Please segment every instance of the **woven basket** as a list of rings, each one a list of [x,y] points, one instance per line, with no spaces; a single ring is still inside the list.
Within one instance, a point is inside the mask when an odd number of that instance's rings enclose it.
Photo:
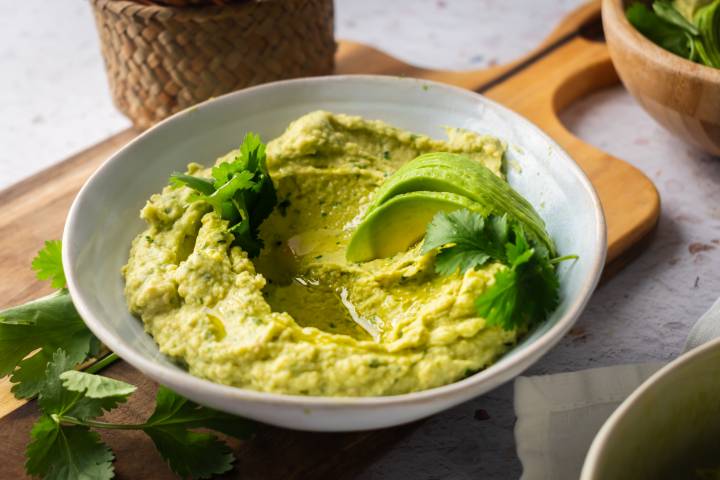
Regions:
[[[336,45],[333,36],[333,0],[248,0],[241,3],[222,6],[178,7],[147,5],[128,0],[90,0],[93,6],[112,95],[116,106],[131,119],[136,128],[146,128],[172,114],[206,99],[249,86],[281,79],[329,74],[333,71]]]
[[[134,0],[135,2],[150,5],[162,5],[184,7],[189,6],[216,5],[224,5],[234,3],[239,3],[246,0]]]

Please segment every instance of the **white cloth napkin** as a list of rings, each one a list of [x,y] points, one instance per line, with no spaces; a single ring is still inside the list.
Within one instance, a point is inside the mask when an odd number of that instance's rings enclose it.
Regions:
[[[704,315],[698,320],[689,333],[685,348],[686,352],[706,342],[715,338],[720,337],[720,299],[718,299]]]
[[[523,466],[522,480],[578,480],[585,457],[596,434],[606,420],[620,403],[645,380],[661,367],[662,363],[623,365],[550,375],[519,377],[515,380],[515,410],[517,418],[515,434],[517,452]],[[685,352],[720,335],[720,298],[697,322],[691,330],[686,344]]]
[[[605,421],[620,403],[646,379],[661,367],[662,363],[614,366],[560,374],[526,377],[518,377],[515,381],[515,409],[517,420],[515,427],[516,449],[523,466],[522,480],[575,480],[579,478],[585,456],[596,434]]]

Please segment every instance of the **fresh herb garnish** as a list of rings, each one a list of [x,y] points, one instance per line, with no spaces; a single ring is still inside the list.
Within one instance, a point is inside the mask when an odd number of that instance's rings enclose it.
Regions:
[[[123,402],[137,388],[124,382],[92,374],[117,359],[115,354],[108,355],[82,372],[74,370],[89,357],[97,355],[100,344],[84,323],[74,307],[66,287],[59,240],[46,243],[33,262],[38,278],[51,280],[60,290],[48,296],[0,312],[0,377],[11,374],[12,392],[19,398],[37,397],[42,414],[31,430],[31,440],[26,452],[26,470],[28,474],[50,479],[71,478],[113,479],[113,454],[93,429],[142,430],[151,438],[163,458],[174,472],[184,478],[206,478],[229,470],[234,460],[231,449],[214,435],[195,429],[210,429],[239,439],[249,436],[251,423],[243,419],[194,404],[161,385],[158,391],[155,410],[145,423],[134,425],[110,423],[95,419]]]
[[[229,231],[235,236],[235,243],[245,250],[251,257],[257,256],[262,248],[262,242],[259,237],[259,227],[263,220],[269,216],[278,201],[274,186],[267,170],[265,148],[258,135],[248,132],[243,141],[239,153],[232,162],[224,162],[214,167],[211,172],[212,179],[177,173],[173,173],[170,178],[170,184],[177,186],[186,186],[197,192],[191,197],[192,201],[206,201],[224,219],[229,221]]]
[[[41,280],[50,279],[53,286],[61,289],[54,293],[19,306],[0,311],[0,378],[11,373],[12,391],[17,398],[30,398],[37,394],[45,379],[45,366],[56,349],[62,348],[66,353],[69,362],[75,366],[98,352],[100,343],[86,326],[76,310],[65,286],[65,278],[61,258],[61,241],[49,241],[33,260],[32,265]]]
[[[251,424],[245,420],[194,404],[161,385],[157,393],[155,411],[143,424],[122,424],[96,420],[97,417],[125,402],[136,389],[133,385],[114,379],[73,370],[73,364],[63,350],[57,350],[46,368],[47,380],[40,389],[38,402],[43,413],[31,431],[31,441],[27,448],[26,470],[29,474],[51,478],[80,478],[109,479],[114,477],[112,462],[115,457],[94,430],[141,430],[151,438],[160,454],[174,472],[183,478],[205,478],[231,470],[234,459],[230,448],[212,433],[194,431],[199,428],[213,430],[238,438],[247,438],[251,432]]]
[[[546,256],[539,254],[529,245],[521,226],[514,226],[513,231],[513,238],[506,246],[506,261],[509,268],[498,272],[495,276],[494,282],[476,301],[476,308],[479,315],[487,319],[489,325],[499,325],[506,329],[525,327],[545,319],[559,305],[559,282],[552,261]],[[575,257],[566,257],[555,261],[560,261]]]
[[[478,268],[490,260],[503,258],[508,235],[507,216],[491,216],[486,219],[478,213],[465,209],[460,209],[447,214],[443,212],[437,213],[427,228],[426,235],[422,247],[422,254],[435,249],[440,249],[436,257],[435,266],[436,272],[445,275],[450,275],[458,271],[462,273],[470,269]]]
[[[32,269],[36,271],[36,275],[39,280],[50,280],[52,288],[61,289],[66,286],[66,281],[62,263],[62,248],[60,240],[46,241],[44,247],[38,253],[32,262]]]
[[[679,3],[666,0],[655,0],[652,5],[652,10],[642,3],[633,3],[626,9],[626,15],[629,21],[635,28],[652,41],[665,49],[685,58],[711,67],[720,68],[720,0],[714,0],[710,3],[702,2],[697,2],[697,8],[680,8]]]
[[[483,217],[480,213],[466,209],[449,212],[438,212],[428,226],[422,249],[423,254],[437,249],[435,268],[439,274],[448,275],[478,268],[490,261],[497,261],[509,267],[496,273],[493,284],[477,298],[475,306],[478,314],[486,319],[489,325],[498,325],[507,330],[522,327],[544,320],[559,304],[559,284],[553,264],[578,257],[572,256],[550,259],[546,249],[530,244],[521,225],[512,223],[505,215]]]

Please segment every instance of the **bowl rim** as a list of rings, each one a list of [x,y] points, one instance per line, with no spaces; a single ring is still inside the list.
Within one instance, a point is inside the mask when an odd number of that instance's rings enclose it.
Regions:
[[[580,480],[596,480],[598,470],[601,464],[600,459],[606,454],[610,439],[618,425],[631,415],[636,403],[640,401],[668,375],[678,368],[692,362],[697,358],[707,354],[708,352],[720,347],[720,336],[684,353],[658,370],[648,378],[625,399],[615,410],[605,422],[594,438],[583,464]]]
[[[109,157],[86,181],[74,199],[66,220],[62,240],[62,259],[67,279],[67,285],[76,308],[91,331],[109,348],[124,360],[144,374],[169,385],[181,385],[188,390],[201,391],[207,395],[229,397],[237,400],[284,406],[307,407],[330,409],[350,406],[379,407],[410,403],[420,403],[438,399],[451,398],[463,391],[472,389],[485,382],[492,383],[492,379],[499,379],[498,386],[517,375],[506,375],[519,367],[522,371],[553,347],[573,325],[590,298],[600,278],[607,254],[606,224],[601,204],[593,185],[580,167],[558,143],[527,118],[478,93],[448,84],[418,78],[360,74],[308,77],[272,82],[240,90],[210,99],[176,113],[140,134]],[[306,396],[264,392],[217,383],[193,375],[155,362],[134,351],[130,344],[115,336],[100,320],[96,319],[76,281],[73,267],[76,259],[69,246],[75,244],[75,225],[80,219],[79,205],[91,186],[110,165],[120,161],[126,151],[149,135],[155,135],[170,128],[174,121],[210,104],[253,94],[259,91],[283,88],[289,85],[324,84],[351,80],[384,84],[428,85],[452,95],[465,97],[469,101],[488,104],[506,114],[522,119],[528,129],[550,144],[567,163],[567,168],[592,202],[595,227],[595,242],[599,247],[578,295],[571,302],[566,312],[548,331],[516,353],[499,371],[493,369],[499,362],[493,364],[477,373],[459,381],[429,389],[397,395],[345,397],[325,396]]]
[[[625,6],[626,0],[603,0],[602,7],[602,17],[605,25],[610,24],[614,29],[620,42],[627,48],[637,55],[662,68],[674,72],[680,70],[682,74],[697,78],[705,82],[715,84],[720,83],[720,69],[707,66],[690,60],[675,54],[661,47],[645,36],[630,23],[625,14]],[[634,2],[643,3],[638,0],[630,0]]]

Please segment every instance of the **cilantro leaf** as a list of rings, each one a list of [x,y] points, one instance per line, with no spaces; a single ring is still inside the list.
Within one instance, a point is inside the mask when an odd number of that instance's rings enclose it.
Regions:
[[[45,350],[41,350],[34,355],[24,360],[18,364],[18,368],[14,370],[10,380],[14,384],[11,390],[16,398],[31,398],[37,394],[45,381],[45,373],[47,365],[51,358],[52,353]]]
[[[246,135],[241,146],[240,152],[242,158],[247,159],[247,168],[253,171],[260,169],[262,170],[266,170],[265,162],[266,156],[266,147],[262,142],[260,136],[252,132],[246,133]]]
[[[277,202],[276,192],[266,166],[266,149],[259,136],[251,132],[246,135],[240,148],[239,153],[232,162],[223,162],[213,167],[211,171],[212,178],[197,177],[179,173],[174,173],[169,180],[172,185],[183,185],[197,191],[189,200],[207,202],[225,220],[229,221],[229,231],[234,235],[235,243],[245,250],[251,257],[257,256],[262,248],[262,242],[259,237],[259,226],[271,213]]]
[[[524,230],[519,226],[513,227],[514,241],[506,243],[505,246],[507,261],[513,268],[526,263],[537,252],[531,248],[524,233]]]
[[[209,195],[213,193],[215,189],[213,182],[211,180],[201,177],[193,176],[177,172],[173,172],[170,177],[170,184],[176,187],[186,186],[199,192],[204,195]]]
[[[48,415],[42,415],[32,428],[31,435],[31,441],[26,450],[26,470],[29,474],[42,477],[47,480],[63,480],[76,479],[103,480],[113,478],[114,474],[112,463],[114,456],[110,450],[100,439],[99,435],[84,426],[62,426]]]
[[[66,280],[62,263],[62,249],[60,240],[53,240],[51,241],[46,241],[44,246],[38,253],[32,262],[32,269],[36,271],[37,278],[41,280],[50,280],[53,288],[58,289],[66,287]]]
[[[240,147],[240,153],[231,163],[225,162],[212,168],[212,175],[215,180],[215,189],[229,181],[233,175],[246,170],[252,172],[266,170],[265,162],[266,156],[265,152],[266,148],[262,142],[259,135],[249,131],[246,135]]]
[[[59,377],[65,390],[82,394],[71,407],[65,410],[65,415],[72,416],[79,419],[89,419],[97,417],[105,411],[109,411],[127,400],[128,396],[135,391],[136,387],[121,381],[98,375],[72,370],[61,373]]]
[[[237,438],[247,438],[251,432],[251,424],[243,419],[192,403],[166,387],[160,386],[157,394],[155,411],[147,421],[143,429],[152,439],[161,455],[175,473],[183,477],[204,478],[231,470],[234,459],[231,451],[227,445],[212,434],[195,432],[190,429],[206,428],[218,431]]]
[[[169,425],[180,426],[184,428],[207,428],[218,431],[230,436],[240,439],[249,437],[253,431],[252,423],[242,418],[196,404],[181,396],[168,388],[161,385],[158,390],[156,398],[156,406],[153,413],[146,423],[149,428],[158,428]]]
[[[56,414],[82,420],[92,419],[98,417],[105,411],[110,411],[119,404],[125,402],[130,394],[134,391],[135,387],[124,382],[96,375],[72,370],[75,365],[71,362],[63,350],[58,350],[53,355],[52,361],[48,363],[46,374],[46,380],[39,392],[38,402],[43,411],[48,414]]]
[[[231,208],[233,205],[232,200],[239,192],[253,188],[255,184],[253,181],[254,173],[247,171],[241,171],[234,175],[226,182],[216,187],[216,189],[211,195],[198,195],[194,199],[205,201],[211,205],[215,210],[219,214],[225,219],[232,220],[235,214],[231,209],[229,214],[224,209],[224,204]],[[237,209],[241,217],[248,212]]]
[[[480,213],[471,211],[465,208],[448,213],[439,211],[428,225],[425,239],[422,246],[422,253],[441,248],[436,257],[435,270],[442,275],[448,275],[458,272],[463,273],[469,269],[478,268],[492,259],[502,261],[508,234],[508,222],[506,216],[491,216],[486,220]]]
[[[497,273],[491,286],[476,299],[475,305],[478,314],[486,319],[489,325],[499,325],[505,329],[522,328],[546,318],[559,305],[559,282],[554,268],[551,262],[546,256],[540,255],[530,246],[521,227],[517,226],[513,229],[514,239],[506,245],[508,268]]]
[[[35,395],[44,380],[44,365],[56,349],[63,348],[73,366],[83,361],[98,344],[97,340],[86,326],[74,307],[68,291],[63,289],[50,295],[17,307],[10,308],[0,312],[0,376],[12,374],[11,381],[16,384],[13,388],[13,393],[20,398],[26,398]],[[26,357],[33,352],[32,356]]]
[[[50,414],[64,412],[70,408],[77,395],[72,394],[62,387],[62,382],[59,377],[60,373],[73,369],[74,365],[64,350],[59,349],[53,353],[51,358],[46,367],[46,380],[39,391],[38,404],[45,413]]]
[[[97,377],[103,380],[91,380],[95,375],[81,373],[71,370],[75,365],[62,349],[58,349],[53,355],[46,368],[46,380],[40,387],[38,402],[43,413],[31,431],[31,441],[26,450],[26,470],[29,474],[52,479],[73,479],[77,478],[98,479],[110,479],[114,476],[112,462],[114,457],[112,453],[95,432],[91,431],[86,424],[67,425],[63,420],[64,416],[79,423],[78,419],[93,418],[101,414],[103,410],[109,410],[126,399],[130,385],[114,380],[102,377]],[[65,387],[63,383],[68,384],[72,389]]]
[[[144,424],[117,424],[94,419],[125,401],[137,388],[121,381],[72,369],[74,365],[63,350],[59,349],[53,355],[46,368],[46,380],[40,389],[38,402],[43,414],[31,432],[32,440],[27,449],[26,472],[46,478],[71,479],[77,478],[98,479],[113,478],[112,453],[91,429],[142,430],[151,438],[159,452],[174,472],[184,478],[205,478],[231,470],[234,458],[229,446],[212,433],[194,431],[198,429],[210,429],[238,438],[247,438],[251,432],[251,422],[195,404],[162,386],[158,390],[155,411]]]
[[[514,312],[517,305],[518,291],[517,271],[513,269],[507,269],[496,273],[493,285],[488,288],[484,293],[477,298],[475,304],[478,315],[484,317],[489,325],[500,325],[507,329],[512,329],[513,325]]]
[[[125,397],[133,393],[136,389],[136,387],[125,382],[102,376],[74,370],[64,371],[59,377],[62,381],[62,385],[68,390],[82,393],[90,398],[101,399],[111,397]]]
[[[178,475],[183,478],[208,478],[216,474],[220,474],[231,470],[234,459],[231,449],[216,437],[208,433],[192,431],[178,427],[168,426],[167,427],[146,429],[145,431],[152,440],[163,459],[167,462],[169,467]]]
[[[229,162],[223,162],[213,167],[211,173],[213,178],[212,183],[213,189],[216,189],[228,182],[235,174],[246,171],[246,163],[238,160],[237,159],[231,163]]]
[[[510,221],[507,217],[490,215],[486,217],[477,212],[461,209],[449,213],[439,212],[428,225],[422,248],[423,253],[437,249],[435,268],[441,275],[449,275],[479,267],[492,260],[508,266],[495,274],[494,281],[476,300],[476,312],[486,319],[489,325],[498,325],[505,329],[523,328],[542,320],[557,307],[559,300],[559,282],[553,265],[558,262],[577,257],[570,256],[550,260],[548,250],[542,243],[528,241],[527,235],[521,225]]]

